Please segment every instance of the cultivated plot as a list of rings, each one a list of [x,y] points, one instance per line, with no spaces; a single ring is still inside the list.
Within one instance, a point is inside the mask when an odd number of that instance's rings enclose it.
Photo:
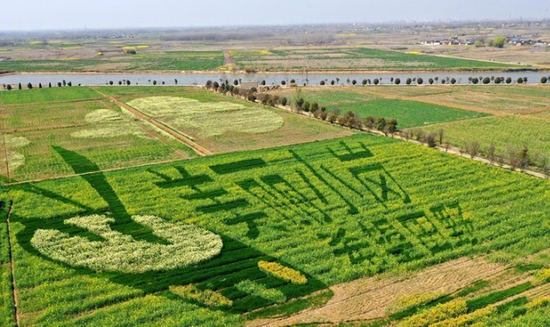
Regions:
[[[480,152],[484,154],[488,154],[491,145],[495,146],[495,155],[499,156],[506,157],[512,153],[517,153],[527,146],[530,156],[536,165],[540,164],[541,157],[550,157],[550,141],[548,131],[548,120],[532,116],[515,116],[492,117],[485,119],[457,122],[447,124],[431,126],[425,129],[428,131],[443,129],[444,133],[444,138],[453,145],[466,149],[472,142],[477,141],[480,146]]]
[[[364,118],[368,116],[398,119],[398,128],[420,127],[445,122],[471,119],[488,116],[488,114],[482,113],[444,106],[414,101],[392,99],[390,100],[380,100],[361,103],[346,104],[328,109],[333,111],[335,108],[339,108],[341,113],[349,111],[355,112]]]
[[[349,70],[353,69],[374,70],[434,70],[487,69],[513,67],[512,65],[497,63],[435,56],[416,53],[411,53],[363,48],[314,48],[310,49],[296,49],[261,51],[245,51],[233,52],[232,57],[241,69],[252,69],[265,71],[274,70],[299,70],[303,69],[316,70]]]
[[[0,163],[0,174],[4,180],[8,178],[14,181],[37,179],[74,174],[70,166],[65,164],[53,149],[58,146],[79,151],[94,159],[100,169],[110,169],[193,157],[188,148],[105,99],[97,92],[88,88],[67,88],[32,90],[11,93],[4,98],[5,102],[19,102],[16,104],[0,105],[0,117],[3,121],[0,125],[1,140]]]
[[[522,95],[506,94],[507,88],[499,90],[502,92],[497,94],[485,92],[482,88],[475,92],[467,91],[463,91],[441,94],[426,96],[419,96],[414,99],[418,101],[435,101],[447,104],[451,106],[455,105],[480,110],[486,109],[497,113],[502,112],[523,114],[540,111],[542,109],[550,109],[550,99],[539,98]]]
[[[241,314],[303,296],[331,285],[375,274],[422,267],[466,256],[496,251],[501,261],[519,258],[547,248],[548,234],[544,226],[550,218],[544,197],[548,189],[547,182],[406,143],[369,135],[358,135],[337,140],[265,150],[222,155],[175,163],[16,186],[10,190],[16,204],[12,219],[14,227],[14,256],[23,325],[52,325],[62,321],[67,325],[100,326],[122,319],[139,320],[142,325],[240,325],[247,316]],[[134,272],[111,267],[102,254],[113,236],[125,248],[132,248],[135,241],[157,249],[169,246],[154,224],[168,224],[167,231],[191,225],[202,231],[218,236],[224,244],[219,255],[193,266],[176,268],[168,261],[165,269]],[[95,171],[94,162],[80,154],[61,148],[55,148],[60,157],[77,172]],[[88,246],[81,249],[89,254],[89,261],[73,260],[82,253],[69,251],[63,245],[77,240],[92,244],[99,250],[94,253]],[[88,223],[93,214],[110,219],[108,225]],[[474,301],[470,308],[482,308],[487,300]]]
[[[35,71],[53,72],[60,71],[102,71],[104,72],[115,71],[193,71],[215,70],[224,65],[224,57],[222,51],[149,51],[138,48],[136,55],[125,54],[122,49],[113,55],[106,55],[101,52],[93,52],[75,57],[70,57],[54,59],[18,60],[0,62],[0,69],[4,70],[24,72]]]
[[[135,94],[128,94],[120,93],[114,96],[126,100],[129,105],[214,152],[225,152],[256,149],[341,137],[352,134],[352,132],[301,116],[297,116],[279,109],[268,108],[245,101],[195,88],[176,88],[177,93],[167,93],[161,96],[154,96],[154,91],[148,97],[140,97]],[[158,92],[163,93],[162,88]]]

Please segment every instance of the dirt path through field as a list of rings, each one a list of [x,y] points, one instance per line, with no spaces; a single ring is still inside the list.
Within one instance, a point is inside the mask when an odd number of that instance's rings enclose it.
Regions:
[[[160,129],[170,135],[183,144],[189,147],[200,156],[212,155],[213,153],[209,150],[194,142],[177,131],[151,117],[132,107],[124,103],[119,101],[115,98],[107,95],[95,89],[94,90],[98,93],[113,103],[128,111],[132,114],[139,119],[148,123]]]
[[[448,294],[453,293],[477,281],[491,278],[504,273],[508,266],[487,262],[482,259],[461,258],[426,269],[408,277],[366,278],[330,287],[335,296],[322,307],[303,311],[290,317],[259,320],[250,322],[247,327],[258,327],[262,326],[277,327],[297,324],[318,323],[328,323],[335,324],[343,322],[382,318],[404,298],[425,294]]]
[[[224,55],[224,67],[232,71],[235,70],[236,70],[237,67],[234,61],[231,56],[231,54],[229,50],[225,50],[223,51]]]

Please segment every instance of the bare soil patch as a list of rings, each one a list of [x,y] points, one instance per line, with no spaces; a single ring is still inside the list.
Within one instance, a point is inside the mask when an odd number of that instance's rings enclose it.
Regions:
[[[259,320],[249,323],[248,327],[268,326],[272,327],[311,323],[337,323],[360,320],[368,320],[386,317],[387,312],[397,305],[403,299],[407,297],[432,293],[451,294],[477,281],[490,278],[503,273],[507,267],[500,264],[490,263],[480,259],[462,258],[429,268],[408,277],[385,277],[381,278],[371,277],[333,286],[331,288],[335,295],[325,306],[319,308],[306,310],[292,316],[284,318]]]

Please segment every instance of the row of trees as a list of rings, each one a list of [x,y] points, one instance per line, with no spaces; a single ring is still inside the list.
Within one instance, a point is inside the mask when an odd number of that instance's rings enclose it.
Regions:
[[[506,164],[513,170],[525,170],[531,167],[538,167],[547,178],[550,178],[550,162],[548,157],[536,152],[532,153],[527,145],[521,147],[510,145],[503,151],[498,151],[495,145],[491,144],[487,147],[483,147],[479,141],[473,140],[462,145],[458,150],[462,154],[468,154],[472,159],[479,156],[483,156],[492,164],[497,164],[502,167]],[[442,147],[448,151],[451,147],[450,143],[444,140],[444,130],[442,129],[428,133],[421,129],[413,129],[402,132],[401,136],[407,139],[413,139],[426,144],[430,147]]]
[[[390,80],[390,84],[395,85],[400,85],[403,83],[407,85],[414,85],[412,84],[420,85],[427,84],[431,85],[438,84],[449,84],[453,85],[461,82],[461,79],[451,78],[447,77],[443,78],[436,77],[427,79],[427,81],[420,77],[414,78],[408,78],[403,81],[399,78],[392,78]],[[514,81],[511,77],[501,77],[489,76],[482,77],[468,77],[468,84],[492,84],[490,83],[499,84],[512,84]],[[361,83],[363,86],[370,85],[377,85],[382,84],[382,79],[377,78],[372,80],[368,79],[363,79]],[[528,83],[528,78],[526,77],[518,77],[515,81],[515,83],[519,84]],[[547,83],[550,79],[550,77],[542,77],[540,81],[543,84]],[[348,79],[348,84],[355,86],[359,82],[354,79],[350,81]],[[324,86],[329,84],[328,80],[322,80],[319,85]],[[336,85],[339,81],[331,80],[330,85]]]
[[[392,135],[398,131],[397,127],[398,123],[396,119],[377,118],[370,116],[363,119],[356,113],[349,111],[342,114],[339,108],[334,108],[329,112],[326,107],[320,105],[316,102],[311,102],[305,101],[301,95],[301,89],[297,88],[294,100],[291,109],[299,113],[305,112],[315,118],[335,124],[360,130],[366,129],[373,130],[377,130]],[[216,81],[209,81],[205,85],[206,89],[229,95],[242,97],[252,102],[259,102],[265,105],[276,107],[280,106],[287,107],[290,103],[287,97],[266,93],[258,93],[257,88],[243,89],[230,84],[227,80],[220,84]]]
[[[69,86],[69,87],[73,86],[72,82],[63,80],[62,82],[58,82],[56,86],[61,87]],[[11,91],[14,87],[10,84],[3,84],[3,88],[6,90]],[[36,86],[29,82],[26,86],[27,89],[32,89]],[[23,86],[22,82],[17,84],[17,89],[19,90],[23,90]],[[45,88],[42,83],[39,83],[37,87],[40,89]],[[53,86],[51,82],[47,85],[48,88],[52,88]],[[78,84],[79,87],[82,84]]]

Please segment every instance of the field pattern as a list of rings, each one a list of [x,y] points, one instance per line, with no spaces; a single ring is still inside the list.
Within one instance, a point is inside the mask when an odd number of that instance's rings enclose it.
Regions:
[[[279,128],[283,125],[283,119],[278,115],[270,111],[261,109],[254,106],[246,106],[242,104],[229,102],[202,102],[192,99],[180,97],[150,97],[133,100],[127,104],[150,116],[157,118],[161,118],[161,121],[168,125],[181,128],[189,128],[195,130],[203,137],[210,137],[224,134],[231,131],[252,134],[267,133],[275,130]]]
[[[222,52],[214,51],[176,51],[154,52],[143,51],[138,50],[138,55],[126,55],[121,53],[115,56],[108,57],[74,58],[62,60],[24,60],[6,61],[0,62],[0,70],[5,70],[25,72],[43,71],[45,72],[68,71],[80,71],[78,72],[93,71],[193,71],[216,70],[224,64],[224,57]]]
[[[2,135],[0,157],[0,178],[5,178],[9,176],[11,180],[25,180],[74,174],[73,170],[59,156],[55,150],[57,146],[78,151],[92,158],[97,165],[97,169],[117,168],[155,162],[187,158],[192,156],[188,148],[143,122],[138,120],[129,113],[113,104],[91,88],[84,87],[24,90],[6,94],[2,99],[5,104],[0,104],[0,131]]]
[[[322,140],[350,135],[354,132],[329,125],[281,110],[253,104],[247,101],[237,99],[197,88],[168,88],[140,87],[137,91],[131,88],[115,88],[103,87],[97,89],[125,102],[163,124],[189,138],[213,152],[218,153],[256,149]]]
[[[13,219],[16,231],[14,252],[23,324],[47,326],[62,321],[67,325],[95,326],[124,320],[132,309],[146,305],[149,315],[142,308],[135,315],[144,326],[239,325],[246,318],[240,313],[287,301],[333,285],[382,272],[417,268],[469,255],[497,251],[501,261],[517,258],[546,248],[549,240],[545,225],[548,221],[547,182],[527,177],[406,143],[369,135],[356,135],[336,140],[274,149],[215,156],[185,162],[15,186],[10,190],[16,204]],[[94,239],[92,234],[64,223],[67,218],[102,214],[114,220],[110,228],[135,239],[153,243],[163,243],[151,230],[132,220],[133,215],[159,216],[168,221],[195,225],[220,236],[224,245],[220,255],[195,267],[136,274],[93,271],[59,263],[40,254],[31,242],[37,230],[58,230],[69,235]],[[93,171],[94,163],[74,152],[59,148],[58,154],[78,172]],[[282,278],[283,273],[299,280],[301,275],[307,278],[306,284],[292,283],[290,277]],[[178,319],[166,320],[176,310]],[[71,301],[75,296],[84,297],[86,301]]]
[[[268,52],[246,51],[233,53],[232,57],[241,69],[252,69],[265,71],[274,70],[299,70],[303,69],[316,70],[349,70],[353,69],[374,70],[436,70],[487,69],[513,67],[512,65],[490,62],[450,58],[419,54],[410,54],[401,52],[363,48],[337,48],[333,49],[321,48],[312,48],[310,49],[272,50]]]
[[[488,114],[431,104],[414,101],[393,99],[389,100],[381,100],[342,105],[336,106],[343,112],[351,111],[357,113],[363,118],[368,116],[390,118],[397,119],[399,128],[420,127],[445,122],[464,120],[488,116]]]

